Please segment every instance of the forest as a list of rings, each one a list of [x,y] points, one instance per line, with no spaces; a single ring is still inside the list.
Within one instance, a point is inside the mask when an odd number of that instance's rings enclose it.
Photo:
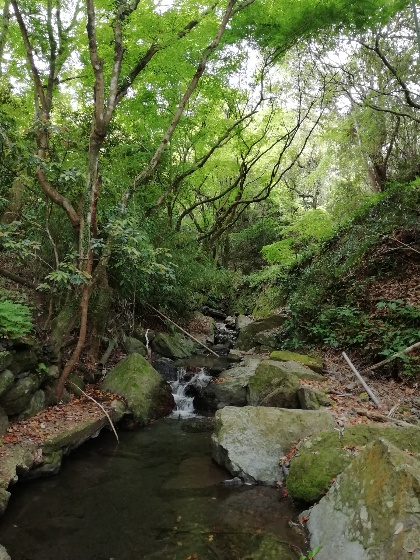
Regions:
[[[420,96],[418,82],[420,37],[415,3],[398,0],[238,0],[222,1],[167,0],[4,0],[0,32],[0,155],[1,335],[17,337],[35,333],[61,355],[60,378],[56,391],[57,399],[81,358],[95,364],[101,354],[102,340],[140,320],[146,327],[151,305],[181,324],[204,306],[263,317],[279,308],[290,310],[285,347],[293,350],[315,347],[357,347],[370,363],[418,342],[420,313],[417,281],[418,239]],[[368,281],[398,274],[401,287],[365,301]],[[394,236],[394,243],[386,265],[374,256]],[[416,357],[400,365],[410,376],[415,369]],[[400,264],[399,252],[411,262]]]

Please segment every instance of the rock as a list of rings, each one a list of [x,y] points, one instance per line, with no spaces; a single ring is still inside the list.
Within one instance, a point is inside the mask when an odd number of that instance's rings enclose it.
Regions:
[[[321,544],[322,548],[317,556],[317,560],[329,560],[335,558],[342,560],[374,560],[378,559],[395,560],[412,560],[420,558],[419,544],[420,526],[420,462],[384,439],[380,439],[367,447],[346,469],[338,478],[325,497],[312,509],[308,525],[311,536],[311,548]]]
[[[147,350],[145,345],[139,339],[132,337],[125,337],[123,344],[126,353],[128,354],[137,353],[145,357],[147,356]]]
[[[85,384],[84,381],[81,376],[75,374],[71,374],[68,379],[66,383],[66,387],[69,392],[70,393],[75,395],[76,396],[81,396],[85,388]]]
[[[254,340],[257,344],[261,345],[265,349],[269,349],[270,353],[274,349],[279,345],[282,329],[274,329],[260,332],[255,335]]]
[[[41,477],[54,475],[58,473],[61,467],[63,453],[61,450],[55,451],[49,450],[51,451],[42,452],[41,458],[38,465],[34,465],[34,467],[26,473],[24,479],[33,479]]]
[[[174,402],[169,385],[163,381],[160,375],[149,363],[145,358],[138,354],[134,353],[118,363],[116,367],[110,371],[101,386],[101,388],[123,396],[136,419],[141,422],[147,422],[153,419],[159,418],[168,414],[173,410]]]
[[[282,361],[271,360],[271,357],[269,363],[276,364],[278,368],[286,373],[292,374],[296,376],[300,379],[304,379],[320,381],[325,381],[324,377],[318,373],[315,372],[311,369],[293,360],[284,362]]]
[[[0,547],[0,560],[11,560],[11,558],[7,552],[7,551],[1,544]]]
[[[35,370],[38,363],[38,357],[34,349],[29,349],[27,350],[18,351],[13,355],[13,359],[9,367],[9,368],[15,376],[21,373],[27,371]]]
[[[299,403],[297,395],[297,391],[300,386],[299,379],[294,375],[284,371],[274,362],[263,360],[258,366],[253,377],[249,379],[248,386],[248,404],[255,406],[274,406],[282,408],[299,408]]]
[[[166,382],[173,381],[177,379],[178,372],[178,368],[174,365],[173,361],[168,358],[161,357],[153,361],[152,365],[155,370],[159,372],[162,377]]]
[[[225,322],[224,320],[226,326],[231,329],[236,329],[236,319],[238,319],[234,316],[228,316],[227,318],[226,316]]]
[[[13,360],[13,355],[11,352],[7,351],[1,351],[0,354],[0,371],[3,371],[9,367]]]
[[[249,366],[240,366],[225,370],[220,373],[220,379],[226,380],[219,383],[211,383],[201,389],[197,389],[194,400],[194,407],[198,410],[212,411],[223,408],[225,406],[245,406],[247,403],[247,386],[249,379],[253,376],[260,361],[259,359],[250,360]]]
[[[292,360],[310,368],[311,369],[321,374],[323,369],[322,364],[322,359],[305,355],[300,354],[289,351],[275,351],[270,354],[270,360],[288,361]]]
[[[299,454],[290,460],[290,470],[287,480],[287,489],[292,498],[310,503],[314,502],[322,497],[329,488],[331,480],[337,477],[353,459],[356,453],[362,449],[367,444],[383,437],[401,448],[420,453],[420,429],[416,427],[395,427],[370,424],[346,427],[340,440],[337,431],[323,433],[314,436],[299,446]]]
[[[33,394],[31,398],[28,406],[17,418],[19,421],[33,416],[45,408],[45,394],[43,390],[38,390]]]
[[[241,407],[247,405],[247,392],[246,388],[247,384],[247,379],[237,378],[233,378],[219,383],[216,382],[210,383],[204,388],[200,390],[194,398],[194,409],[201,411],[214,411],[222,408],[226,406],[234,406]]]
[[[250,559],[255,560],[296,560],[299,558],[294,547],[285,542],[278,539],[273,535],[265,535],[261,537],[261,541],[257,550],[252,553],[251,555],[246,557],[246,560]]]
[[[273,315],[269,317],[255,321],[242,328],[235,344],[236,349],[247,351],[254,347],[257,343],[254,337],[259,333],[265,331],[269,331],[280,328],[286,320],[286,315]]]
[[[167,358],[176,359],[190,357],[194,349],[194,344],[191,340],[176,334],[160,333],[159,332],[153,340],[151,344],[153,350],[157,353]]]
[[[150,329],[146,329],[142,326],[141,325],[137,325],[134,329],[133,334],[134,337],[138,339],[145,345],[150,342],[155,338],[156,334],[154,330]]]
[[[39,388],[41,381],[40,376],[33,374],[15,382],[11,388],[7,392],[0,396],[0,406],[2,406],[6,412],[8,416],[18,415],[28,407],[32,397],[32,394]]]
[[[0,407],[0,436],[6,433],[7,429],[9,425],[8,417],[3,408]]]
[[[48,367],[47,374],[47,378],[50,379],[58,379],[60,375],[60,371],[58,366],[56,365],[50,365],[52,366]]]
[[[301,408],[305,410],[316,410],[320,408],[320,406],[330,406],[331,404],[326,395],[320,391],[318,391],[308,387],[300,387],[297,392],[297,394]]]
[[[254,321],[251,317],[239,314],[236,318],[235,325],[235,330],[240,331]]]
[[[9,370],[5,369],[0,375],[0,396],[7,392],[12,386],[14,382],[14,377],[13,373]]]
[[[18,444],[15,445],[11,454],[7,454],[1,458],[0,465],[0,515],[3,514],[6,508],[11,494],[7,490],[10,484],[16,482],[19,476],[28,471],[33,466],[35,454],[35,444],[27,444],[24,446]]]
[[[214,460],[229,470],[233,476],[251,476],[255,481],[270,484],[283,479],[283,475],[279,465],[280,458],[287,454],[295,443],[304,437],[334,428],[334,422],[330,414],[326,411],[310,411],[292,410],[264,407],[249,407],[237,408],[228,406],[216,412],[215,421],[215,432],[212,437],[212,447]]]
[[[205,306],[203,306],[202,311],[203,314],[211,317],[215,319],[220,319],[224,321],[227,315],[223,312],[219,310]]]

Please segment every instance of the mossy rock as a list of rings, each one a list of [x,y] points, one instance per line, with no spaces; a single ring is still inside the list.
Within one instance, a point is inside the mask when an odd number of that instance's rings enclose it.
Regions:
[[[6,432],[9,425],[8,417],[4,410],[0,406],[0,436],[4,434]]]
[[[13,360],[13,355],[11,352],[7,351],[3,351],[1,352],[0,353],[0,371],[3,371],[9,367]]]
[[[297,393],[300,386],[298,378],[294,375],[284,371],[274,362],[266,361],[262,361],[256,369],[254,376],[250,377],[248,384],[248,404],[255,406],[272,406],[284,408],[300,408]]]
[[[270,354],[270,359],[273,360],[283,361],[284,362],[292,360],[301,364],[308,367],[318,373],[322,373],[322,359],[306,355],[299,354],[294,352],[281,350],[281,351],[276,350]]]
[[[79,376],[75,374],[71,374],[68,379],[66,383],[66,387],[68,391],[78,397],[80,397],[85,389],[85,385],[84,381],[81,376]]]
[[[124,348],[127,354],[137,353],[145,357],[147,356],[147,351],[146,347],[141,340],[138,339],[134,337],[125,337],[124,342],[123,341]]]
[[[2,406],[8,415],[11,416],[19,414],[25,410],[31,401],[32,395],[39,388],[41,381],[40,377],[36,374],[32,374],[15,382],[11,388],[7,392],[0,396],[0,406]]]
[[[290,470],[287,480],[287,489],[292,498],[310,503],[319,500],[328,489],[331,483],[347,466],[361,449],[369,443],[383,437],[401,449],[417,452],[420,452],[420,428],[414,427],[400,427],[369,425],[360,425],[346,428],[340,440],[338,431],[325,432],[312,437],[300,445],[298,455],[292,458],[290,465]]]
[[[141,354],[134,353],[118,363],[116,367],[108,373],[107,377],[101,385],[101,388],[120,395],[125,398],[130,409],[138,421],[143,423],[169,414],[173,408],[173,398],[168,384],[163,381],[160,375]]]
[[[273,315],[272,316],[259,320],[253,322],[242,328],[235,344],[235,348],[243,351],[247,351],[254,347],[258,343],[255,338],[257,334],[262,332],[276,330],[276,336],[278,333],[279,328],[283,325],[287,318],[285,315]]]
[[[43,390],[38,390],[33,394],[27,407],[17,418],[18,421],[29,418],[34,416],[45,408],[45,394]]]
[[[7,392],[13,385],[14,381],[14,377],[13,373],[9,370],[6,369],[0,373],[0,396]]]
[[[158,333],[151,343],[152,349],[157,353],[165,357],[172,359],[188,358],[193,352],[195,347],[193,342],[189,339],[177,334]]]
[[[330,406],[331,404],[326,394],[320,391],[313,389],[309,387],[300,387],[297,392],[297,395],[302,409],[307,410],[318,410],[322,406]]]

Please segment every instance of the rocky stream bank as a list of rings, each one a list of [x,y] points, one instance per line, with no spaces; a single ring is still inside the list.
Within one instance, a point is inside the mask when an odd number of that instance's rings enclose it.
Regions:
[[[214,321],[205,319],[206,328],[194,334],[222,357],[200,355],[198,347],[183,337],[166,333],[139,332],[138,337],[126,337],[124,341],[126,356],[105,377],[100,388],[89,394],[105,408],[115,423],[125,418],[143,425],[172,411],[174,403],[168,382],[177,378],[181,366],[185,377],[185,392],[197,411],[215,411],[215,427],[212,442],[214,460],[229,470],[236,484],[250,483],[276,486],[305,507],[318,503],[295,522],[308,525],[311,547],[322,544],[319,560],[388,560],[420,559],[420,432],[416,397],[412,389],[395,385],[390,388],[370,380],[384,405],[379,414],[347,371],[330,357],[322,359],[281,351],[281,326],[285,319],[281,314],[264,320],[254,321],[241,317],[224,319],[214,335]],[[0,510],[4,512],[9,498],[9,486],[19,479],[58,473],[63,456],[110,424],[105,414],[91,399],[83,395],[25,418],[15,416],[5,429],[0,454]],[[189,383],[204,362],[208,367],[209,381],[206,385]],[[284,559],[297,557],[289,551]]]

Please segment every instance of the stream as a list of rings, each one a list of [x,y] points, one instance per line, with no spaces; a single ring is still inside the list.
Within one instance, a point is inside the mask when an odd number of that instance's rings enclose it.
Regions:
[[[299,558],[299,552],[306,549],[305,536],[300,527],[288,525],[299,513],[288,498],[284,498],[280,489],[263,486],[237,486],[229,482],[231,475],[212,461],[210,439],[213,428],[213,418],[197,416],[193,408],[193,398],[188,397],[188,386],[206,384],[210,379],[203,368],[188,374],[185,367],[179,367],[176,379],[171,384],[176,406],[171,416],[136,431],[119,431],[120,442],[117,446],[113,433],[105,431],[76,450],[64,461],[60,473],[54,477],[21,482],[14,487],[6,514],[0,520],[0,541],[14,560],[242,560],[253,558],[260,560],[291,560]]]

